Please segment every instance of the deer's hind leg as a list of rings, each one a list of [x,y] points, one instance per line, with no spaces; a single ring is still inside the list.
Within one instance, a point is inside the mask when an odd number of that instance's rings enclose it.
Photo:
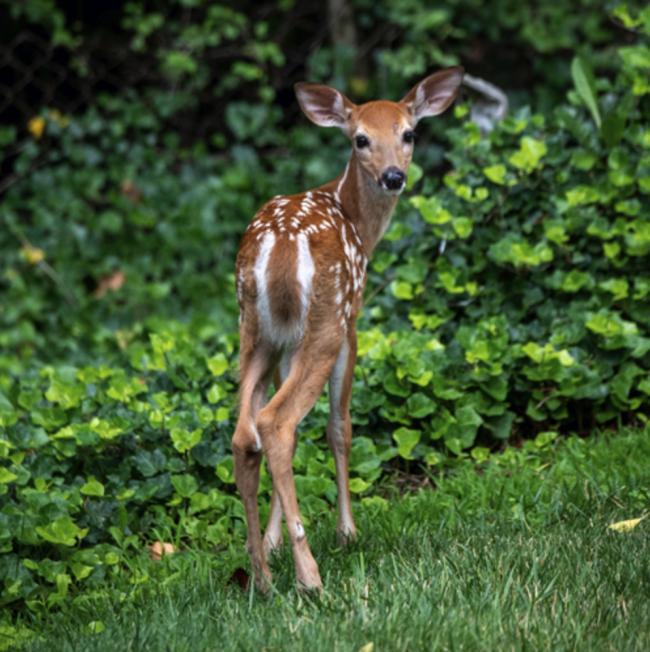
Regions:
[[[263,541],[265,554],[268,562],[270,555],[282,546],[282,508],[279,496],[277,491],[274,487],[272,494],[269,517],[268,522]],[[293,350],[285,350],[275,371],[274,376],[274,384],[276,393],[288,376],[291,364],[291,359],[293,355]],[[295,430],[292,457],[295,453],[297,438]]]
[[[235,480],[245,509],[247,524],[247,547],[251,560],[255,582],[258,588],[263,591],[267,591],[271,581],[271,576],[264,554],[260,527],[257,494],[259,482],[259,471],[262,454],[262,441],[256,425],[257,415],[264,403],[274,363],[273,350],[261,343],[255,343],[255,338],[250,335],[242,323],[241,334],[240,371],[240,412],[232,442]]]
[[[300,344],[294,355],[290,372],[278,391],[260,412],[257,423],[273,480],[273,487],[280,500],[292,547],[297,581],[302,588],[319,589],[322,585],[319,571],[308,544],[298,505],[292,467],[295,430],[302,418],[308,413],[321,393],[337,357],[343,335],[326,332],[311,332]]]

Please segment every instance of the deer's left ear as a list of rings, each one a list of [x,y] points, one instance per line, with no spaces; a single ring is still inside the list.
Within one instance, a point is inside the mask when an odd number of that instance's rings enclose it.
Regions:
[[[436,72],[423,80],[413,87],[401,101],[410,111],[416,122],[425,117],[435,116],[444,112],[455,100],[463,79],[464,71],[463,67],[453,67]]]
[[[333,88],[323,85],[300,82],[294,85],[295,92],[301,109],[312,122],[322,127],[337,127],[345,131],[348,127],[348,121],[352,113],[354,105],[345,95]]]

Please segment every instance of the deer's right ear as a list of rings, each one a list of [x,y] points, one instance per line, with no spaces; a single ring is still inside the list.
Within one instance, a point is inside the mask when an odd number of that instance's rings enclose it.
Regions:
[[[305,115],[315,124],[324,127],[336,127],[346,130],[354,105],[347,97],[335,89],[322,85],[301,82],[294,85],[295,92],[300,106]]]
[[[415,86],[411,90],[401,101],[406,106],[413,116],[416,124],[421,118],[438,115],[446,110],[456,98],[463,80],[464,70],[461,66],[441,70],[427,77]]]

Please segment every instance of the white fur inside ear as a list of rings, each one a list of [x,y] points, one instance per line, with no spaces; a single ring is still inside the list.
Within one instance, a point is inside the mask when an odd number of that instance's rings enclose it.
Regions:
[[[416,114],[418,109],[418,108],[422,106],[426,100],[425,95],[423,84],[419,84],[417,88],[415,102],[414,101],[415,109]]]
[[[330,109],[318,106],[314,106],[313,112],[320,118],[320,126],[331,126],[342,127],[344,124],[344,109],[343,102],[340,95],[336,93]]]
[[[347,120],[349,116],[349,110],[346,109],[343,97],[339,92],[334,89],[328,89],[327,94],[324,94],[322,88],[315,92],[308,90],[300,91],[300,99],[303,110],[310,119],[319,126],[345,128]]]
[[[343,117],[345,113],[343,101],[341,95],[337,92],[335,95],[334,100],[332,105],[332,109],[334,113]]]
[[[459,87],[462,81],[462,72],[455,74],[434,75],[426,79],[416,86],[413,99],[409,102],[411,111],[416,121],[418,121],[422,118],[439,115],[445,111],[454,100],[458,92]]]

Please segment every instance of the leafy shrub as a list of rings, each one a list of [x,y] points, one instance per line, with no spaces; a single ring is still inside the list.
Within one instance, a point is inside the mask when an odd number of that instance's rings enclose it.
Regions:
[[[202,540],[206,545],[225,544],[238,532],[231,519],[242,511],[230,488],[233,481],[224,424],[230,422],[235,403],[230,358],[234,348],[232,338],[217,338],[216,329],[206,326],[191,338],[183,327],[165,327],[126,346],[124,366],[46,366],[1,389],[0,396],[0,422],[6,434],[0,441],[1,456],[5,465],[0,472],[0,492],[4,495],[0,521],[4,604],[26,599],[36,605],[42,598],[50,606],[65,598],[72,580],[96,587],[107,574],[115,573],[130,548],[138,548],[141,534],[152,538],[162,531],[168,538]]]
[[[393,421],[413,427],[407,415],[427,416],[423,430],[434,440],[442,438],[454,453],[472,445],[481,431],[499,439],[549,426],[587,430],[627,413],[645,422],[649,404],[648,365],[650,314],[648,264],[650,237],[648,222],[650,182],[646,87],[628,83],[640,74],[640,66],[623,67],[617,81],[600,80],[594,88],[581,60],[574,64],[577,94],[550,116],[530,115],[524,110],[506,120],[485,139],[470,121],[449,133],[455,147],[447,154],[454,167],[444,175],[442,185],[427,180],[424,193],[409,200],[421,219],[406,210],[388,235],[400,241],[404,263],[395,267],[392,295],[405,305],[401,314],[388,322],[397,329],[407,314],[415,332],[384,336],[375,330],[370,352],[382,351],[374,356],[376,386],[408,403],[381,408]],[[397,255],[384,251],[373,265],[380,273]],[[410,405],[425,385],[432,395],[425,407]],[[599,120],[597,94],[607,99],[608,112]],[[380,321],[389,311],[374,310],[373,321]],[[455,113],[462,118],[467,108],[458,106]],[[582,101],[591,109],[593,120],[581,105]]]

